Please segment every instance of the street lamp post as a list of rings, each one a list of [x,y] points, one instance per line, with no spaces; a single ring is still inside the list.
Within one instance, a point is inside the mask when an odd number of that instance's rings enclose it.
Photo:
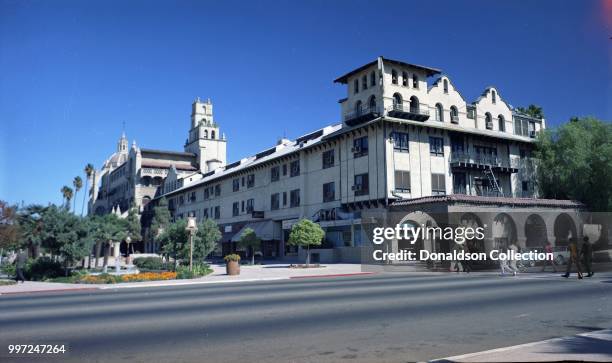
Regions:
[[[193,235],[197,230],[197,222],[195,217],[188,217],[186,229],[189,233],[190,247],[190,254],[189,271],[192,272],[193,264]]]

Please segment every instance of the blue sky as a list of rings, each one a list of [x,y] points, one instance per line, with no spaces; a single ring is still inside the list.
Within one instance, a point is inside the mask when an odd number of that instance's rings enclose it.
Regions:
[[[353,1],[12,1],[0,0],[0,199],[29,203],[61,203],[60,188],[82,173],[85,164],[91,162],[98,168],[113,151],[125,121],[128,138],[145,147],[182,151],[189,124],[190,104],[196,96],[213,99],[216,120],[228,137],[228,158],[230,162],[270,146],[281,136],[294,137],[339,120],[338,100],[346,95],[342,86],[331,82],[338,76],[380,56],[441,68],[469,101],[476,99],[487,85],[496,85],[502,97],[514,105],[541,104],[550,125],[557,125],[575,115],[590,115],[612,120],[612,1],[399,1],[395,2]],[[76,208],[80,211],[81,193]]]

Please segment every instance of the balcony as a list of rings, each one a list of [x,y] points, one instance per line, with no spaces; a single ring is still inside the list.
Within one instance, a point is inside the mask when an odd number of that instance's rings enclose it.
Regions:
[[[388,107],[386,111],[388,116],[392,117],[405,119],[417,121],[425,121],[429,119],[430,115],[428,105],[424,104],[421,104],[417,107],[412,106],[409,104],[395,104]]]
[[[515,159],[496,157],[498,156],[473,153],[452,152],[450,156],[450,161],[451,167],[457,168],[476,169],[483,169],[486,167],[490,167],[493,169],[497,169],[503,172],[509,172],[514,173],[518,171],[519,165],[519,160]]]
[[[365,122],[372,120],[381,116],[381,114],[379,110],[376,106],[372,107],[367,106],[363,106],[351,112],[346,112],[344,115],[344,122],[349,126],[353,126]]]
[[[488,187],[481,187],[476,190],[472,189],[472,190],[468,192],[465,186],[453,186],[453,194],[466,195],[472,196],[495,197],[502,197],[511,198],[513,197],[511,193],[503,191],[495,191]]]

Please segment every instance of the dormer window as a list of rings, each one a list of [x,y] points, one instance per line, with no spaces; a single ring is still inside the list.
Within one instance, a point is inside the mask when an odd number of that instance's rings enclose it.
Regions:
[[[407,72],[403,71],[405,72],[402,72],[402,86],[408,87],[408,76]]]
[[[359,81],[360,80],[356,79],[354,81],[354,92],[355,94],[359,92]]]
[[[491,95],[492,93],[492,103],[495,104],[496,102],[496,94],[495,90],[492,90]]]
[[[368,88],[367,83],[367,75],[364,75],[362,78],[362,89],[364,90]]]
[[[444,79],[443,82],[443,87],[444,93],[448,93],[448,80]]]
[[[394,70],[392,70],[392,83],[397,85],[398,83],[398,76],[396,71]]]
[[[418,89],[419,87],[419,80],[417,75],[415,74],[413,74],[412,85],[412,87]]]

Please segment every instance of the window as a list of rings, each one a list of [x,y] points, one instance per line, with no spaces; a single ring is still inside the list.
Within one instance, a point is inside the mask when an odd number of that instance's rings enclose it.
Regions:
[[[215,139],[215,131],[213,130],[211,130],[211,139]]]
[[[402,152],[409,152],[409,138],[407,133],[397,132],[392,132],[391,135],[394,147],[394,150]]]
[[[356,79],[354,81],[354,92],[355,94],[359,92],[359,81],[360,80]]]
[[[184,195],[180,195],[179,198],[179,205],[183,205],[184,203]]]
[[[330,202],[335,200],[335,186],[334,182],[331,182],[323,184],[323,202]]]
[[[458,111],[457,107],[455,106],[451,106],[450,111],[451,122],[453,123],[457,123],[459,122]]]
[[[244,200],[242,201],[241,202],[241,211],[244,212],[245,212],[245,204]]]
[[[290,192],[290,207],[296,207],[300,205],[300,191],[299,189],[295,189]]]
[[[375,96],[372,95],[369,99],[368,106],[369,106],[369,110],[370,112],[374,112],[376,109],[376,100]]]
[[[493,125],[492,118],[491,114],[487,112],[485,115],[485,121],[486,129],[493,129]]]
[[[254,187],[255,181],[255,176],[254,174],[251,174],[247,175],[247,188],[251,188]]]
[[[418,89],[419,87],[419,80],[417,75],[415,74],[413,74],[413,78],[412,83],[413,83],[412,87]]]
[[[220,206],[216,206],[214,209],[214,218],[216,219],[220,219]]]
[[[445,174],[436,174],[432,173],[432,195],[442,195],[446,194],[445,183]]]
[[[438,122],[439,121],[443,122],[443,106],[439,103],[437,103],[435,107],[435,118]]]
[[[367,173],[363,174],[355,175],[354,179],[354,183],[353,187],[354,193],[356,196],[369,194],[369,185],[368,174]]]
[[[208,138],[208,130],[204,130],[204,138]]]
[[[190,202],[195,202],[196,200],[196,195],[195,191],[194,191],[190,193],[190,197],[189,198]]]
[[[297,160],[290,163],[290,177],[292,177],[299,176],[300,174],[300,162],[301,161]]]
[[[411,191],[410,175],[409,171],[400,170],[396,170],[395,173],[395,190],[399,192],[408,193]]]
[[[496,94],[495,90],[493,90],[491,91],[492,97],[492,103],[495,104],[496,102]]]
[[[204,197],[205,201],[207,199],[209,199],[210,195],[209,189],[208,187],[204,189]]]
[[[522,180],[521,185],[522,183],[521,188],[523,192],[528,192],[529,190],[529,182],[527,181],[523,181]]]
[[[209,217],[208,208],[204,208],[206,209],[203,209],[203,217],[204,219],[208,219]]]
[[[221,185],[219,184],[215,186],[215,196],[220,196],[221,194]]]
[[[245,185],[245,177],[242,177],[241,180],[241,184],[243,188]]]
[[[334,159],[334,149],[333,149],[323,152],[322,157],[322,168],[324,169],[328,168],[333,167],[335,162]]]
[[[254,209],[254,199],[251,198],[246,201],[246,212],[248,213],[252,213]]]
[[[375,73],[373,70],[370,74],[370,87],[374,87],[376,84],[376,78]]]
[[[402,97],[399,93],[395,93],[393,96],[393,108],[401,110],[402,108]]]
[[[442,156],[444,155],[443,146],[443,138],[439,137],[429,137],[430,149],[430,154],[433,155],[438,156]]]
[[[279,180],[280,174],[280,170],[279,166],[275,166],[271,168],[271,182],[275,182]]]
[[[413,113],[418,114],[420,110],[420,104],[418,99],[416,96],[412,96],[410,99],[410,112]]]
[[[402,85],[406,87],[408,87],[408,76],[407,72],[403,71],[405,72],[402,72]]]
[[[353,157],[355,158],[363,156],[368,154],[368,136],[358,138],[354,139],[352,152],[354,153]]]
[[[286,206],[287,204],[287,192],[283,192],[283,206]]]
[[[505,132],[505,120],[503,116],[502,115],[498,115],[498,127],[499,131],[504,132]]]
[[[392,83],[394,84],[398,84],[398,75],[396,71],[394,70],[392,70]]]
[[[443,89],[444,93],[448,94],[448,80],[444,79],[443,82]]]
[[[232,216],[238,216],[239,214],[239,202],[234,202],[232,206]]]
[[[238,178],[234,179],[233,178],[232,184],[232,188],[233,192],[235,192],[239,191],[240,182]]]
[[[354,112],[355,116],[359,116],[361,115],[363,110],[362,109],[362,103],[359,99],[355,104],[354,108]]]
[[[271,195],[271,210],[278,210],[280,206],[280,195],[279,193],[275,193]]]
[[[473,108],[468,107],[467,110],[467,118],[471,119],[475,119],[476,115],[476,110]]]
[[[362,89],[364,90],[368,88],[367,83],[367,75],[364,75],[362,78]]]
[[[286,176],[287,174],[287,164],[283,164],[282,168],[282,172],[283,176]]]

